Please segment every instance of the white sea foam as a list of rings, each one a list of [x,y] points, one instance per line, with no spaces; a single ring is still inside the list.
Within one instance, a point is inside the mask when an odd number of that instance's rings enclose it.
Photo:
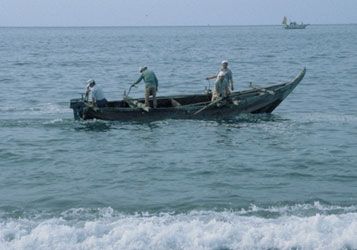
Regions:
[[[226,211],[222,212],[193,212],[186,214],[173,214],[165,213],[158,215],[143,214],[131,215],[121,214],[109,209],[101,209],[98,215],[93,217],[93,210],[81,209],[73,209],[64,213],[57,218],[39,220],[35,219],[8,219],[0,223],[0,249],[357,249],[357,212],[348,212],[340,214],[323,215],[318,213],[312,216],[303,217],[282,215],[276,218],[266,218],[243,215],[239,212]],[[86,219],[82,218],[87,215]]]
[[[31,105],[25,106],[27,105],[22,105],[20,106],[16,105],[0,107],[0,112],[7,113],[7,112],[16,113],[20,115],[25,114],[29,115],[44,114],[61,114],[70,113],[71,111],[69,107],[51,103],[39,103],[41,104],[36,104],[32,106]]]
[[[64,120],[60,118],[56,118],[58,119],[52,119],[54,120],[47,121],[42,124],[47,125],[48,125],[60,123],[63,123]]]
[[[247,210],[242,209],[239,213],[240,214],[249,214],[255,212],[261,212],[278,213],[281,215],[289,215],[294,214],[292,215],[301,214],[306,214],[310,211],[312,213],[317,212],[321,213],[328,212],[334,213],[338,212],[347,213],[353,213],[357,212],[357,206],[352,206],[344,207],[336,205],[329,205],[329,206],[321,204],[318,200],[312,203],[314,204],[296,204],[291,206],[285,205],[287,206],[272,206],[267,208],[259,207],[255,205],[251,205],[249,209]]]

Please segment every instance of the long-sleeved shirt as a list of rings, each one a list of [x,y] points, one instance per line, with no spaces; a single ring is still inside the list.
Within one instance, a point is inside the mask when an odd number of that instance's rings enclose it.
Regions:
[[[144,81],[146,85],[145,86],[146,88],[151,86],[155,86],[158,87],[158,81],[156,76],[153,71],[145,70],[145,71],[141,73],[141,75],[138,80],[134,83],[134,85],[138,84],[141,80],[145,80]]]
[[[221,73],[221,71],[225,73],[225,77],[224,75],[225,79],[229,82],[228,83],[231,81],[233,81],[232,72],[229,68],[225,68],[227,69],[225,71],[222,67],[217,73],[217,81],[218,79],[218,75],[220,71]]]
[[[96,85],[92,88],[91,89],[91,94],[92,98],[96,99],[94,100],[97,101],[105,99],[103,91],[101,87]]]

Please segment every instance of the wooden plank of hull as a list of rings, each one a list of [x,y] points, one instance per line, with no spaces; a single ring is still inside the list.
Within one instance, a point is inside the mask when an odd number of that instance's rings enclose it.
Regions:
[[[212,106],[209,108],[197,113],[203,106],[196,106],[198,107],[190,106],[185,109],[181,108],[162,108],[152,109],[149,113],[136,109],[129,112],[115,110],[98,112],[88,111],[87,115],[87,119],[94,119],[92,118],[107,120],[130,121],[147,121],[165,119],[189,119],[212,118],[227,118],[242,113],[252,113],[273,103],[277,99],[265,92],[263,99],[262,96],[256,96],[249,98],[240,101],[238,105],[231,103],[221,107],[216,107]]]
[[[263,92],[270,93],[268,94],[274,95],[275,93],[274,91],[268,90],[267,89],[256,86],[251,82],[250,82],[249,86],[255,90],[257,90]]]

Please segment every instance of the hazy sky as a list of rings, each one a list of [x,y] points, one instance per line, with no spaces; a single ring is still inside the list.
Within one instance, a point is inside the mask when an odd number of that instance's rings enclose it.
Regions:
[[[357,0],[0,0],[0,26],[120,26],[171,25],[245,25],[280,24],[284,15],[294,21],[315,24],[328,24],[357,23]]]

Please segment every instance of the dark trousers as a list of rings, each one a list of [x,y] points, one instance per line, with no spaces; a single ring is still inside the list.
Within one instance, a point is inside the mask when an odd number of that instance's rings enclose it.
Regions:
[[[101,99],[103,100],[97,100],[96,102],[96,106],[99,107],[105,107],[106,106],[108,101],[105,99]]]

